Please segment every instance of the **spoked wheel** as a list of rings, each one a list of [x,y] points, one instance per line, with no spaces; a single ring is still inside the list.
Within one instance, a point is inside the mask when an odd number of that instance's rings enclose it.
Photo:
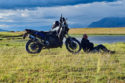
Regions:
[[[35,41],[29,40],[26,45],[26,51],[29,53],[33,54],[40,53],[40,52],[42,48],[42,46],[38,43]]]
[[[67,50],[72,53],[75,54],[80,52],[81,48],[80,43],[77,39],[73,38],[68,38],[65,43],[66,45]]]

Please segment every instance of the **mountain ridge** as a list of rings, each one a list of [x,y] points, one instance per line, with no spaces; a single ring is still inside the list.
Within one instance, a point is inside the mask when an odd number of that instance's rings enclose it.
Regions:
[[[125,17],[107,17],[105,18],[104,18],[98,21],[94,22],[93,22],[89,25],[88,26],[89,28],[93,28],[98,27],[96,28],[101,27],[110,27],[108,28],[117,27],[125,27]]]

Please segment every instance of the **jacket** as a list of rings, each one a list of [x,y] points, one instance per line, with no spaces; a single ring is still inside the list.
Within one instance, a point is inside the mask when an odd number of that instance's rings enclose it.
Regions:
[[[81,47],[82,47],[84,52],[89,52],[94,49],[94,44],[88,41],[90,40],[83,38],[82,37],[81,43]]]

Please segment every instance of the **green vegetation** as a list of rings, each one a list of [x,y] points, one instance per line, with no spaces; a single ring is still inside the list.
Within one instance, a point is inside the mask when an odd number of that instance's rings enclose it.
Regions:
[[[23,37],[24,32],[0,32],[0,40],[7,40],[16,39],[14,38],[18,39],[22,39],[22,35]]]
[[[85,34],[94,35],[125,35],[125,28],[124,27],[122,28],[73,28],[69,30],[69,34],[76,35],[81,35],[87,33]]]
[[[22,40],[21,38],[16,37],[12,38],[12,37],[9,39],[2,39],[0,42],[0,82],[11,83],[17,82],[21,82],[28,83],[26,82],[37,83],[125,83],[125,43],[105,44],[107,48],[111,49],[116,51],[116,54],[96,53],[89,53],[87,54],[82,51],[78,54],[74,55],[68,52],[64,45],[62,48],[58,48],[47,50],[42,50],[41,53],[37,54],[28,54],[25,50],[25,46],[26,40]]]

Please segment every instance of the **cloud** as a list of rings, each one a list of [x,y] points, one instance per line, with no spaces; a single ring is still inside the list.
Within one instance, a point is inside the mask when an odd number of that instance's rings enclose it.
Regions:
[[[0,0],[0,9],[24,9],[29,8],[29,9],[37,7],[48,7],[61,6],[72,5],[83,4],[95,2],[101,2],[106,1],[104,2],[109,2],[118,1],[116,0]]]
[[[80,4],[67,6],[49,7],[38,7],[33,10],[25,9],[22,10],[18,9],[15,10],[11,9],[1,9],[0,12],[0,27],[1,29],[14,30],[24,30],[25,28],[29,28],[37,30],[50,30],[52,25],[55,20],[59,20],[59,18],[61,14],[62,13],[64,17],[68,18],[68,21],[69,27],[76,28],[81,28],[85,27],[90,24],[90,23],[101,19],[105,17],[125,17],[125,10],[124,12],[125,6],[125,0],[120,0],[122,1],[110,2],[111,3],[103,2],[97,2],[85,4]]]

